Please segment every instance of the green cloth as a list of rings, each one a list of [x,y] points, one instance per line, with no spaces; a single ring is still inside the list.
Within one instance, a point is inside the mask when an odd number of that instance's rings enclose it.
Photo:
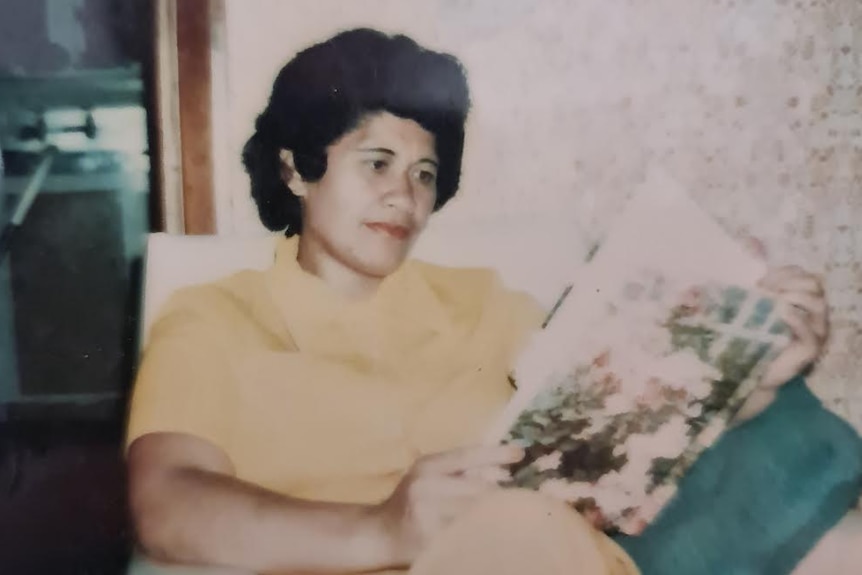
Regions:
[[[644,575],[780,575],[789,573],[825,533],[836,524],[858,500],[862,489],[862,438],[848,423],[826,409],[810,391],[801,377],[784,385],[773,404],[759,416],[727,432],[695,465],[681,483],[677,495],[652,525],[638,537],[618,537],[618,541],[634,559]]]

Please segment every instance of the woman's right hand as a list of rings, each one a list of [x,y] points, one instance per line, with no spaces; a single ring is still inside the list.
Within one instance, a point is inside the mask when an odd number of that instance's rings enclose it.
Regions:
[[[430,540],[481,495],[499,488],[500,467],[518,462],[524,457],[523,449],[510,445],[464,448],[426,456],[419,459],[401,481],[391,496],[382,503],[377,510],[388,533],[392,547],[391,551],[396,564],[409,566]]]

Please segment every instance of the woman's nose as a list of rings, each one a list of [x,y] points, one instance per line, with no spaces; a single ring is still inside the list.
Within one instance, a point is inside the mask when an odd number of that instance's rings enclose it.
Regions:
[[[385,200],[387,206],[395,207],[407,210],[413,208],[415,203],[413,184],[408,173],[404,173],[393,177],[391,181],[388,182]]]

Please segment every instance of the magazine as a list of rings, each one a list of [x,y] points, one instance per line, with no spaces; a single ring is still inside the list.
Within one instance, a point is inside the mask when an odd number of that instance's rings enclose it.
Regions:
[[[763,369],[790,341],[789,331],[778,316],[774,299],[754,287],[766,266],[743,249],[669,179],[654,172],[621,215],[603,244],[566,291],[543,329],[534,337],[512,372],[518,390],[489,435],[490,440],[521,444],[526,450],[526,459],[510,468],[511,475],[502,485],[532,488],[567,501],[607,532],[641,533],[674,494],[677,482],[704,450],[715,442],[746,398],[755,390]]]

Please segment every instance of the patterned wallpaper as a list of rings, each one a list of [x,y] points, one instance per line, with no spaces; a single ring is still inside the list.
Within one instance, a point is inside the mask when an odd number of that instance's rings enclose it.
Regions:
[[[275,71],[294,51],[341,28],[361,24],[408,33],[421,42],[453,52],[466,62],[476,107],[471,120],[462,195],[438,217],[438,231],[496,226],[498,241],[484,242],[489,258],[504,245],[511,259],[545,261],[545,274],[600,237],[650,165],[659,165],[690,189],[693,196],[732,232],[760,237],[774,264],[795,263],[825,274],[833,315],[833,336],[828,353],[811,384],[830,407],[862,428],[862,285],[862,4],[856,0],[653,0],[644,3],[633,0],[442,0],[422,2],[313,0],[228,2],[226,35],[233,172],[230,189],[221,202],[226,231],[242,233],[259,228],[247,196],[247,182],[235,158],[266,95]],[[582,241],[564,245],[531,244],[541,256],[523,257],[507,248],[532,250],[508,232],[528,221],[537,229],[562,218]]]

